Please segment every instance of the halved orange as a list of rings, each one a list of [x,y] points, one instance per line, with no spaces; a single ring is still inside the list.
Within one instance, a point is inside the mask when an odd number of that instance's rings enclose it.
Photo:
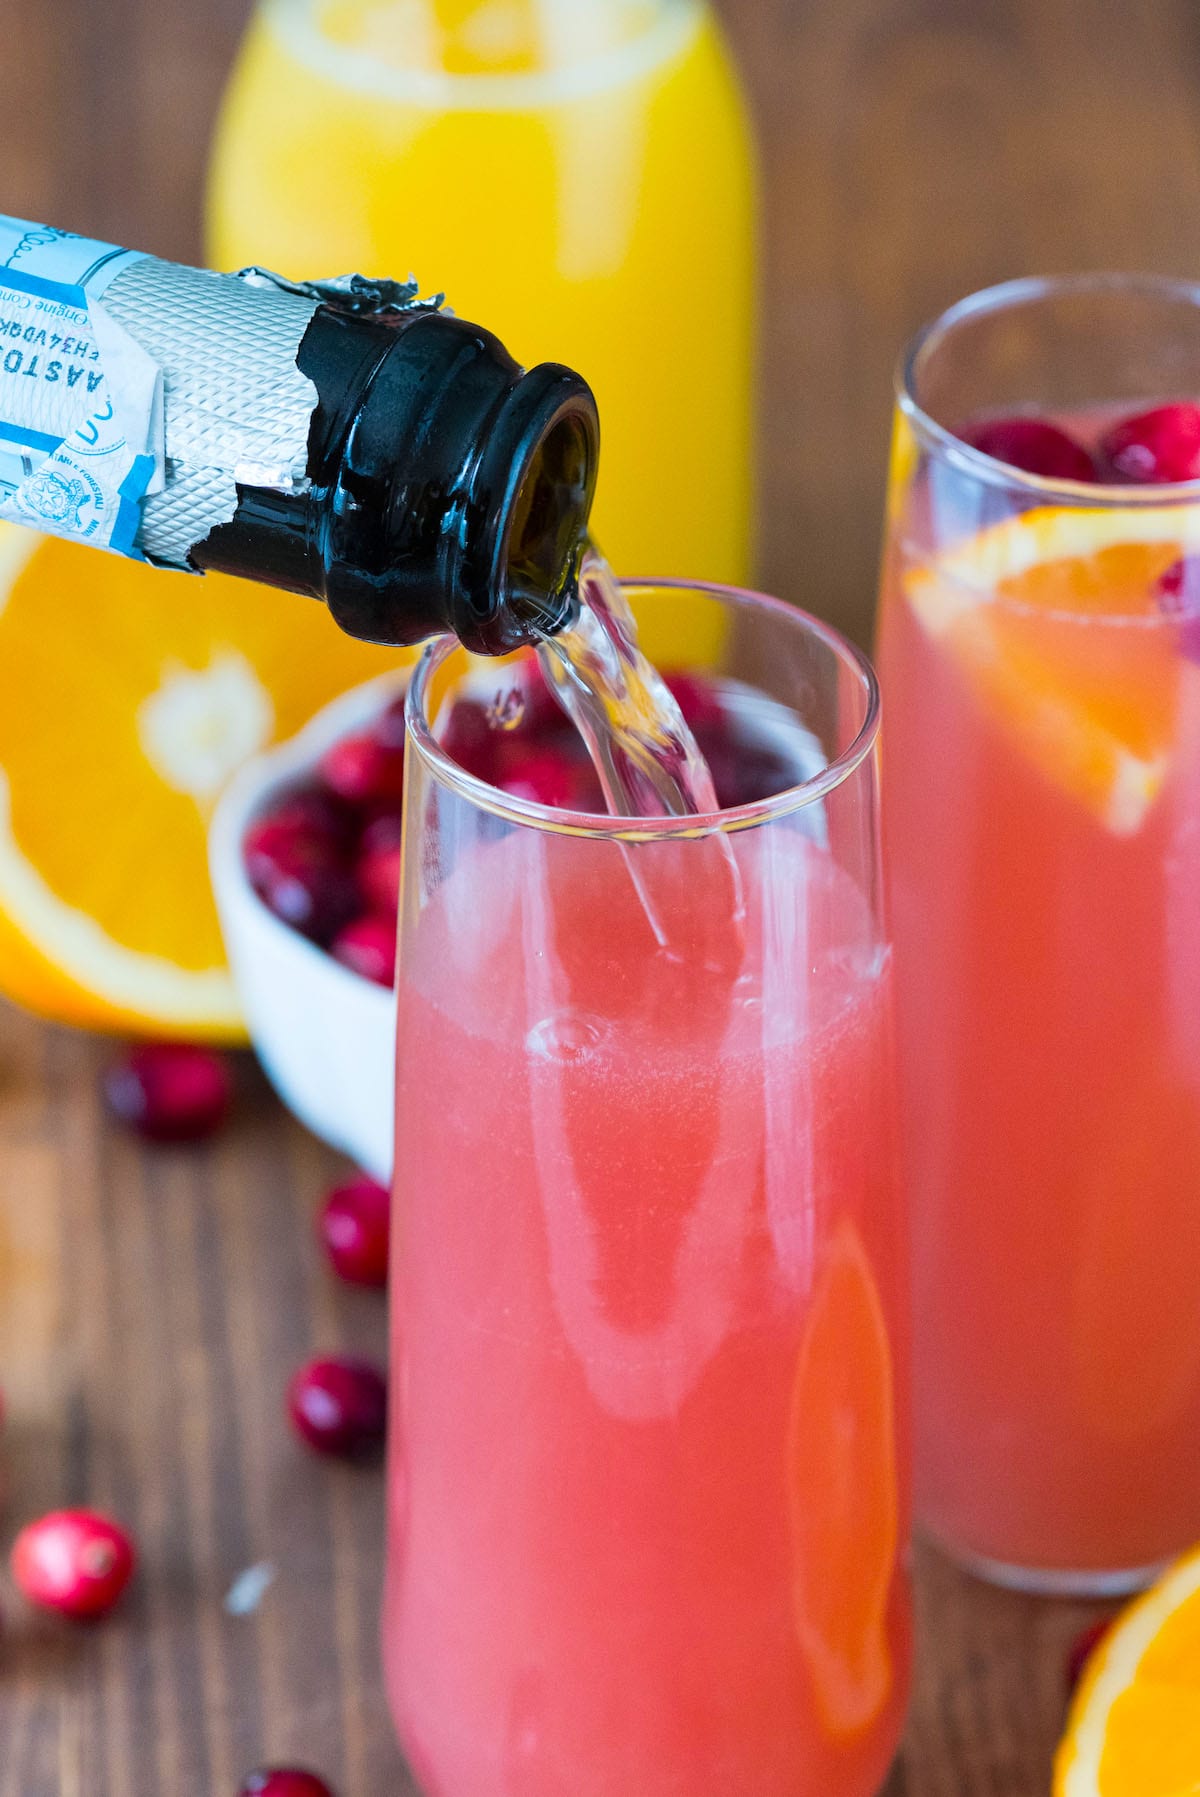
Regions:
[[[962,667],[981,703],[1053,784],[1082,803],[1118,836],[1136,833],[1157,798],[1171,765],[1184,663],[1157,606],[1156,584],[1173,562],[1200,549],[1200,508],[1150,506],[1123,508],[1040,508],[1004,521],[908,575],[905,589],[916,616]]]
[[[228,578],[175,575],[0,523],[0,989],[39,1014],[85,1026],[228,1039],[242,1035],[239,1006],[228,971],[207,872],[206,831],[212,805],[227,778],[248,755],[297,729],[330,697],[396,663],[397,654],[345,638],[318,602]]]
[[[1200,1791],[1200,1554],[1199,1550],[1179,1564],[1159,1585],[1133,1605],[1094,1651],[1072,1707],[1068,1727],[1055,1763],[1053,1797],[1195,1797]]]
[[[867,1730],[889,1700],[895,1675],[886,1624],[900,1545],[894,1376],[889,1331],[875,1279],[859,1233],[849,1218],[840,1225],[818,1280],[794,1375],[788,1437],[788,1480],[793,1558],[793,1605],[799,1640],[812,1675],[817,1701],[832,1738],[841,1741]]]

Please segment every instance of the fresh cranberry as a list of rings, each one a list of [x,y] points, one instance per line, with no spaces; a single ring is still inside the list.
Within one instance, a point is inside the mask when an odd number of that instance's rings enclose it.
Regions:
[[[719,804],[724,810],[758,802],[786,790],[797,782],[795,773],[781,757],[763,748],[733,745],[709,751],[709,763]]]
[[[510,744],[496,783],[501,790],[511,795],[547,806],[572,809],[580,803],[586,770],[556,747],[541,747],[515,741]]]
[[[315,1774],[303,1768],[261,1768],[249,1774],[240,1787],[238,1797],[334,1797],[330,1786]]]
[[[360,904],[356,883],[339,849],[325,837],[266,818],[248,834],[244,846],[245,863],[252,886],[272,912],[284,922],[317,942],[327,943],[356,912]]]
[[[525,667],[525,680],[519,689],[523,707],[520,730],[534,737],[555,736],[573,728],[544,673],[538,657],[532,654]]]
[[[1077,1687],[1095,1650],[1111,1631],[1112,1619],[1106,1619],[1090,1625],[1081,1632],[1070,1647],[1065,1666],[1065,1679],[1067,1695],[1072,1695]]]
[[[373,1363],[347,1355],[313,1358],[296,1372],[288,1388],[288,1406],[293,1426],[304,1441],[320,1454],[348,1458],[363,1456],[381,1444],[386,1430],[387,1391],[385,1377]]]
[[[394,698],[377,717],[372,732],[377,742],[389,750],[403,750],[406,739],[406,697],[402,694]]]
[[[343,737],[328,750],[321,763],[321,774],[330,790],[347,802],[359,805],[382,799],[399,799],[403,796],[404,742],[397,746],[386,744],[370,731]]]
[[[356,974],[382,986],[391,987],[395,982],[397,947],[397,930],[395,918],[366,912],[346,924],[334,938],[331,949],[334,958]]]
[[[1097,479],[1094,463],[1087,450],[1061,428],[1042,419],[1017,417],[981,421],[966,427],[959,433],[966,443],[1006,465],[1040,477],[1090,483]]]
[[[1179,621],[1179,645],[1182,653],[1190,660],[1200,662],[1200,556],[1186,556],[1171,564],[1160,577],[1155,590],[1155,595],[1159,609],[1165,615]]]
[[[248,855],[258,832],[266,828],[268,839],[284,830],[318,838],[327,843],[345,847],[355,833],[356,821],[353,809],[324,787],[305,784],[285,792],[272,803],[269,810],[247,831],[245,846]]]
[[[214,1051],[187,1043],[143,1043],[130,1048],[106,1071],[103,1094],[111,1114],[147,1139],[162,1142],[194,1141],[212,1135],[226,1119],[232,1099],[232,1083],[226,1062]]]
[[[505,739],[492,723],[488,709],[479,701],[459,698],[454,704],[449,719],[440,739],[445,753],[467,771],[483,779],[490,779],[493,772],[499,744]]]
[[[370,906],[384,916],[395,918],[398,908],[401,863],[402,819],[398,814],[383,814],[368,824],[362,836],[356,874],[361,893]]]
[[[135,1555],[131,1540],[120,1526],[100,1513],[77,1508],[50,1513],[20,1531],[12,1551],[12,1574],[19,1589],[30,1602],[81,1620],[106,1614],[120,1598],[134,1571]]]
[[[390,1198],[387,1189],[366,1175],[360,1175],[332,1189],[326,1198],[319,1214],[319,1235],[334,1269],[346,1282],[371,1287],[384,1287],[387,1282],[390,1223]]]
[[[1200,405],[1184,400],[1148,410],[1120,421],[1107,432],[1102,442],[1102,449],[1118,478],[1133,484],[1157,484],[1182,482],[1200,478]]]
[[[700,731],[722,732],[726,729],[728,720],[717,690],[712,681],[700,675],[686,672],[671,672],[664,675],[665,682],[677,702],[685,722],[693,732]]]

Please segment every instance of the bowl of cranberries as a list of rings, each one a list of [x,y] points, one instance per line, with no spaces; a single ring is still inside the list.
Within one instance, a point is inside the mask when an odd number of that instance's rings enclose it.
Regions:
[[[403,676],[392,675],[348,693],[318,714],[297,738],[252,760],[235,778],[218,805],[209,842],[212,877],[229,957],[252,1039],[269,1077],[287,1104],[313,1131],[385,1181],[391,1167],[394,995],[405,744]],[[591,815],[605,809],[598,780],[581,737],[546,686],[533,656],[484,668],[449,699],[436,727],[443,747],[465,770],[503,792],[537,803]],[[665,677],[707,760],[723,808],[749,803],[785,789],[824,764],[818,745],[790,710],[740,682],[700,674],[668,672]]]
[[[346,694],[318,714],[297,737],[249,761],[226,789],[214,815],[210,835],[210,868],[223,934],[249,1033],[268,1076],[290,1109],[315,1133],[386,1181],[391,1165],[395,950],[402,792],[404,676],[391,674]]]

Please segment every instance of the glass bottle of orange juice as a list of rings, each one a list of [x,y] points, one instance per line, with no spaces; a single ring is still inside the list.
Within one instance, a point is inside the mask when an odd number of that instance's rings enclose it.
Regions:
[[[208,249],[216,266],[266,263],[288,275],[349,271],[408,275],[437,284],[462,316],[483,318],[524,363],[559,359],[584,373],[598,398],[605,448],[594,530],[608,558],[622,571],[743,582],[749,571],[752,500],[755,199],[754,155],[737,79],[716,21],[704,0],[260,0],[225,101],[211,171]]]

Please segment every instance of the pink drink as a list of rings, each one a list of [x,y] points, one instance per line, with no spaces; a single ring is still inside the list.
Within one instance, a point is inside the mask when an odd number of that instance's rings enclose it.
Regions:
[[[1200,1209],[1200,662],[1200,498],[1190,489],[1082,484],[1073,489],[966,459],[925,420],[900,417],[881,622],[880,663],[888,722],[885,812],[916,1270],[918,1495],[925,1521],[943,1543],[983,1573],[1036,1588],[1104,1591],[1131,1587],[1200,1534]],[[1041,423],[1067,432],[1111,483],[1114,421],[1141,415],[1155,396],[1080,409],[1079,392],[1119,390],[1127,345],[1132,380],[1200,373],[1200,317],[1191,294],[1162,284],[1079,283],[982,297],[932,334],[913,367],[923,402],[969,437],[971,409],[997,415],[1057,381],[1075,402],[1042,412]],[[1170,448],[1180,445],[1193,407],[1183,404]]]
[[[800,811],[732,837],[746,900],[742,925],[728,918],[729,869],[713,838],[641,844],[658,922],[687,955],[659,948],[618,842],[520,826],[457,850],[459,798],[426,783],[424,894],[411,865],[402,927],[397,1134],[398,1263],[393,1289],[395,1371],[385,1648],[393,1712],[426,1797],[867,1797],[878,1789],[899,1738],[908,1680],[903,1305],[891,1152],[887,958],[862,890],[823,844],[825,819]],[[844,790],[829,799],[828,834],[836,833]]]

